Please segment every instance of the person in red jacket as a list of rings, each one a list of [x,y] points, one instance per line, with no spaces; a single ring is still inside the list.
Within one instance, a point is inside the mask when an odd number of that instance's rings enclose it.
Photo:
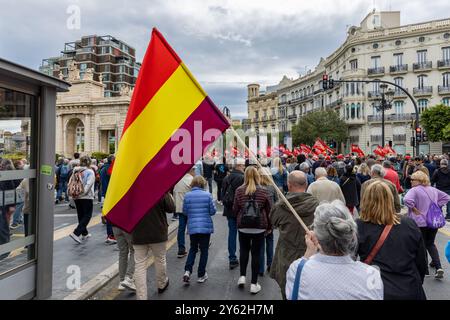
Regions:
[[[403,193],[403,190],[400,184],[400,180],[399,179],[398,174],[392,167],[392,163],[389,161],[387,160],[383,162],[383,166],[385,170],[386,174],[385,173],[384,179],[388,180],[393,183],[397,190],[399,194]]]

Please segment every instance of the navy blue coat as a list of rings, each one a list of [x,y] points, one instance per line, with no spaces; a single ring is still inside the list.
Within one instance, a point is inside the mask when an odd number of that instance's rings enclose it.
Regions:
[[[188,222],[187,226],[189,235],[196,234],[210,234],[214,232],[212,217],[216,212],[216,208],[211,194],[203,189],[195,187],[190,192],[186,193],[183,204],[183,213],[187,214]]]

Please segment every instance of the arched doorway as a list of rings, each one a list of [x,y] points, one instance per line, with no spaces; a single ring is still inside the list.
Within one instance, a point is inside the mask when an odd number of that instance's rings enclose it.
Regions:
[[[65,151],[68,156],[76,152],[84,152],[85,148],[85,134],[84,132],[85,128],[83,122],[77,118],[73,118],[67,122],[65,142],[66,142],[66,146]]]

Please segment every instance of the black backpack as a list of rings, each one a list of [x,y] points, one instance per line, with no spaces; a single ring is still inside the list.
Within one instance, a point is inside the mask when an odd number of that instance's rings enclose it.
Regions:
[[[222,200],[224,206],[231,207],[233,206],[235,193],[233,189],[232,181],[229,177],[228,179],[224,189]]]
[[[255,199],[255,194],[251,194],[253,195],[249,195],[249,199],[245,201],[243,209],[243,213],[241,219],[240,228],[260,228],[261,222],[261,211],[257,202]]]

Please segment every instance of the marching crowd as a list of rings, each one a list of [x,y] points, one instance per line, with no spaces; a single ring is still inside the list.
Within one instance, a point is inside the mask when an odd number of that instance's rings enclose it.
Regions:
[[[390,158],[343,156],[317,156],[300,154],[296,157],[286,156],[259,159],[260,166],[241,158],[219,159],[206,156],[197,162],[163,198],[146,215],[130,235],[114,226],[108,226],[108,239],[113,239],[119,248],[119,290],[135,290],[138,299],[147,299],[147,260],[153,255],[159,294],[169,287],[166,258],[168,235],[167,213],[173,213],[173,218],[179,221],[177,239],[179,259],[186,257],[184,273],[180,278],[187,286],[191,281],[198,252],[197,282],[203,283],[208,279],[207,266],[209,249],[214,228],[213,217],[221,206],[228,225],[228,251],[229,269],[239,269],[238,287],[243,288],[248,285],[251,293],[256,294],[262,290],[257,278],[267,273],[279,284],[283,299],[426,299],[422,284],[426,275],[442,280],[444,273],[439,252],[435,244],[437,232],[450,218],[450,173],[447,155],[412,157],[408,155]],[[79,158],[72,160],[60,160],[57,171],[58,181],[57,201],[62,201],[62,195],[75,194],[79,225],[70,236],[79,244],[89,236],[87,225],[92,214],[92,203],[97,189],[99,201],[106,193],[113,160],[112,156],[97,165],[86,156]],[[77,194],[77,183],[67,181],[77,178],[82,186]],[[309,227],[307,232],[298,221],[298,216]],[[278,239],[274,250],[274,230],[278,231]],[[217,195],[213,195],[213,180],[217,186]],[[186,232],[190,239],[189,251],[186,242]],[[447,245],[446,257],[450,259],[450,249]],[[251,272],[247,278],[248,264]]]

